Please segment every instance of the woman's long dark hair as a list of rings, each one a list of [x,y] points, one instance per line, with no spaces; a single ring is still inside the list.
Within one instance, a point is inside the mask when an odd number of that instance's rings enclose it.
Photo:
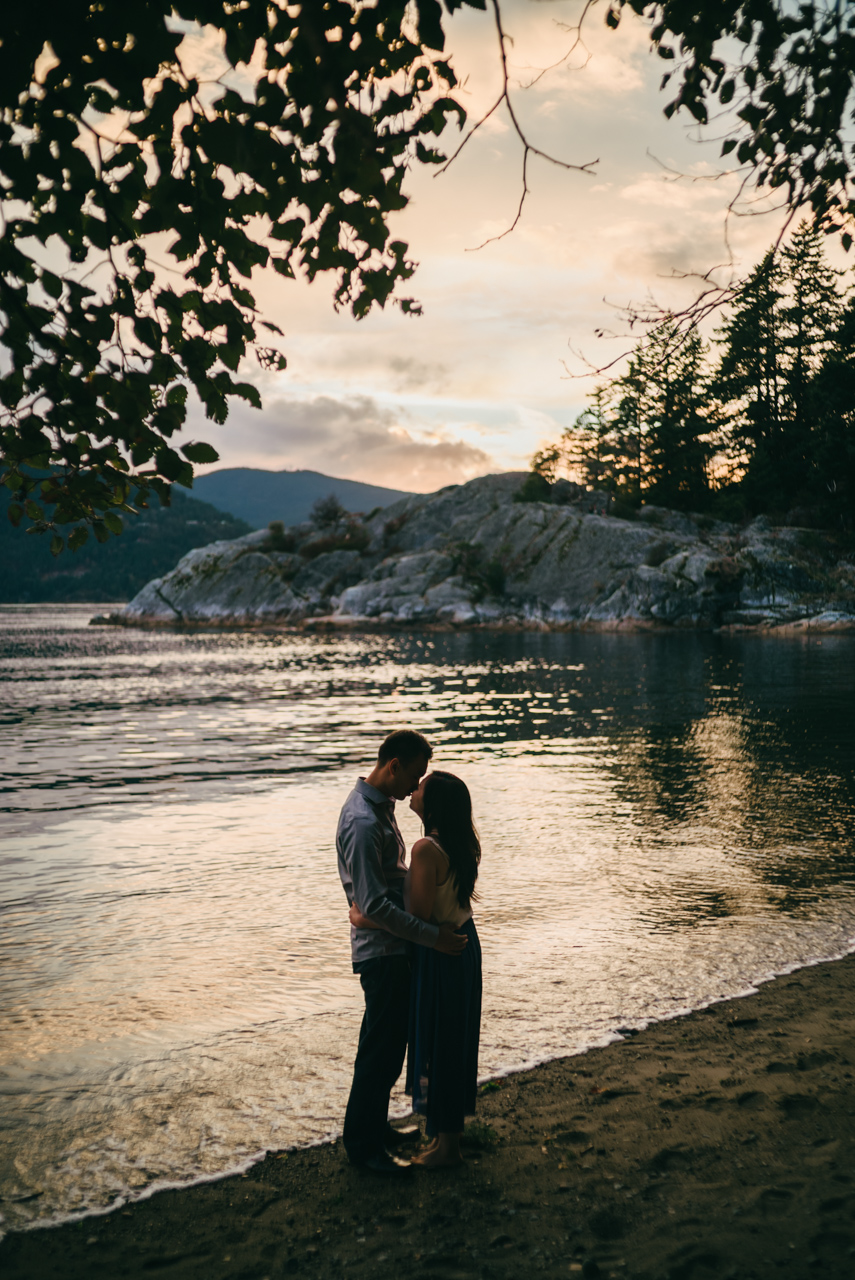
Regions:
[[[465,783],[455,775],[444,771],[434,771],[426,778],[423,789],[424,827],[427,835],[436,832],[439,843],[449,859],[451,873],[456,877],[458,903],[465,909],[476,896],[475,887],[481,855],[480,841],[473,823],[471,797]]]

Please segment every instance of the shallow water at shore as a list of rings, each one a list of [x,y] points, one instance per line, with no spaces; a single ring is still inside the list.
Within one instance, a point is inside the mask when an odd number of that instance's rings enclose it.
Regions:
[[[487,979],[481,1070],[487,1076],[599,1043],[616,1031],[745,990],[768,974],[850,949],[855,929],[852,823],[855,802],[854,641],[684,635],[393,635],[310,637],[281,633],[162,633],[87,627],[91,609],[0,610],[0,663],[6,695],[1,718],[3,835],[0,857],[4,979],[0,1003],[0,1205],[7,1227],[103,1205],[157,1183],[215,1174],[266,1148],[316,1140],[340,1127],[360,1011],[332,845],[338,807],[387,728],[410,722],[433,739],[437,762],[464,775],[472,790],[485,850],[478,917]],[[419,829],[406,808],[400,818],[409,840]]]

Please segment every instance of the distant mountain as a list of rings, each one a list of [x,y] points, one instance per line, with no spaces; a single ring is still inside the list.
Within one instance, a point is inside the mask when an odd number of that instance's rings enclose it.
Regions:
[[[167,573],[190,550],[220,540],[231,540],[251,532],[249,525],[207,503],[188,496],[178,488],[172,490],[172,505],[165,509],[154,496],[151,507],[135,516],[126,516],[124,532],[100,546],[91,534],[86,544],[76,552],[65,550],[56,559],[50,553],[48,537],[27,534],[24,527],[14,528],[5,517],[11,494],[0,486],[0,603],[121,602],[129,600],[151,579]]]
[[[271,521],[281,521],[287,526],[297,524],[307,519],[316,500],[334,494],[349,512],[368,513],[379,507],[387,507],[410,493],[329,476],[312,471],[271,471],[249,468],[225,468],[195,478],[193,490],[194,495],[217,508],[247,522],[253,529],[266,528]]]

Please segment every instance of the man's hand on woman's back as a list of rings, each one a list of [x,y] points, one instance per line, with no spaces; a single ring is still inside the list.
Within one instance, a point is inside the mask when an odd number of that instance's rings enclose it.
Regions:
[[[457,955],[461,954],[468,942],[466,935],[455,932],[450,926],[440,926],[438,936],[433,948],[446,955]]]

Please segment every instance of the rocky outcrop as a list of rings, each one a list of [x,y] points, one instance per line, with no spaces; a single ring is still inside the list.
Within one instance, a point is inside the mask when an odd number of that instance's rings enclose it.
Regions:
[[[263,624],[272,622],[322,626],[373,625],[427,625],[566,628],[575,627],[855,627],[855,564],[838,554],[830,539],[812,531],[773,527],[762,517],[744,528],[646,506],[630,521],[601,513],[608,504],[583,492],[556,491],[557,502],[519,502],[521,473],[507,473],[405,499],[366,518],[346,517],[325,525],[309,522],[286,530],[280,526],[189,552],[172,572],[151,582],[111,621],[125,623]]]

